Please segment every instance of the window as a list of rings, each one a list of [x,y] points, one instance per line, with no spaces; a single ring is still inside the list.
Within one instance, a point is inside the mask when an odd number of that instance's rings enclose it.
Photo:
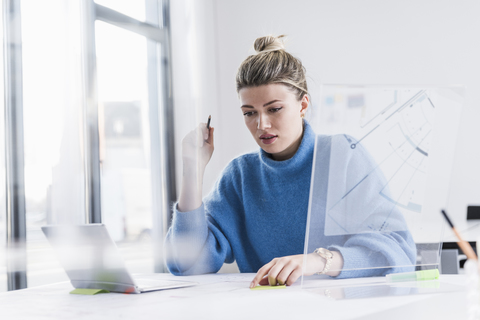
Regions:
[[[6,255],[6,241],[7,238],[6,233],[6,196],[5,157],[5,131],[4,127],[5,121],[4,114],[5,116],[5,106],[2,102],[0,110],[0,121],[1,125],[0,136],[0,261],[0,292],[7,291]],[[0,81],[0,99],[4,102],[4,76],[3,63],[0,63],[0,70],[1,74]],[[0,15],[0,31],[3,36],[3,15]],[[1,56],[3,62],[3,50]]]
[[[110,234],[124,252],[126,263],[136,263],[137,268],[133,268],[133,272],[153,272],[153,263],[151,243],[152,217],[152,188],[150,164],[150,138],[147,63],[147,38],[97,20],[95,29],[98,84],[98,100],[101,173],[101,202],[102,222],[106,224]],[[142,263],[135,262],[141,256]]]
[[[110,8],[116,11],[131,17],[142,22],[145,21],[145,4],[143,1],[133,0],[94,0],[98,4]]]
[[[79,27],[79,4],[75,2],[56,0],[39,1],[31,0],[23,0],[21,4],[22,23],[23,79],[24,168],[27,241],[27,282],[29,287],[68,279],[42,232],[40,227],[46,224],[85,223],[84,173],[81,141],[83,132],[82,115],[81,57],[77,54],[82,40]]]
[[[19,289],[68,279],[40,229],[45,224],[76,224],[104,222],[124,254],[128,266],[132,272],[163,271],[161,248],[165,228],[163,222],[169,215],[168,198],[164,180],[173,171],[163,159],[169,158],[161,154],[166,137],[159,132],[164,123],[173,124],[172,119],[164,119],[164,106],[172,108],[171,101],[161,96],[163,79],[168,78],[167,69],[160,68],[158,61],[168,61],[168,51],[161,51],[161,44],[169,39],[165,35],[165,26],[159,28],[159,8],[165,3],[159,0],[137,1],[116,1],[50,0],[41,1],[25,0],[21,2],[8,2],[14,9],[3,7],[10,21],[5,29],[17,38],[4,38],[4,52],[17,61],[19,67],[7,74],[9,87],[0,82],[2,98],[4,87],[21,97],[9,105],[19,113],[16,118],[5,118],[2,110],[0,120],[5,124],[13,122],[21,131],[21,142],[13,147],[8,142],[3,129],[0,133],[0,249],[0,290]],[[25,208],[13,209],[20,221],[14,221],[13,226],[27,229],[14,236],[27,249],[16,252],[23,264],[18,275],[21,280],[12,285],[5,261],[7,244],[4,240],[12,237],[13,231],[6,227],[7,175],[12,169],[4,161],[12,150],[25,164],[19,167],[19,181],[25,188],[14,192],[20,204],[25,203]]]

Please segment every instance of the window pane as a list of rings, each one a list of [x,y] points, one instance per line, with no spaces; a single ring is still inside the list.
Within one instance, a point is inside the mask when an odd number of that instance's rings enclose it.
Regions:
[[[75,1],[51,0],[42,1],[30,0],[22,0],[22,8],[24,125],[25,159],[25,180],[27,231],[27,280],[29,287],[68,279],[39,227],[46,224],[75,223],[85,223],[83,158],[81,150],[82,132],[82,98],[80,48],[81,40],[79,32],[79,3]]]
[[[0,292],[7,291],[6,262],[5,251],[6,245],[6,196],[5,157],[5,120],[4,116],[5,110],[5,104],[0,102],[0,175],[0,261]],[[0,98],[2,102],[4,101],[4,92],[3,63],[0,63],[0,71],[2,76],[0,78]],[[3,15],[0,15],[0,34],[3,35]],[[3,62],[3,49],[1,55]],[[3,44],[3,37],[2,42]]]
[[[149,109],[148,100],[146,38],[99,21],[96,21],[96,41],[98,80],[100,141],[102,205],[102,222],[106,224],[112,238],[116,241],[131,272],[153,272],[153,261],[150,237],[152,225],[152,212],[150,154],[150,134],[148,113]]]
[[[124,14],[141,21],[145,21],[145,0],[94,0],[98,4],[107,7]]]

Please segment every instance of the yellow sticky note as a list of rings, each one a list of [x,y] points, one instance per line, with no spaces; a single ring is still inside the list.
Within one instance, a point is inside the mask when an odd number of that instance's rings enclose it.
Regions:
[[[286,285],[280,285],[274,286],[267,285],[263,286],[257,286],[253,288],[250,289],[253,290],[263,290],[278,289],[282,289],[286,288]]]
[[[101,289],[86,289],[78,288],[71,291],[70,294],[90,295],[94,295],[102,293],[109,293],[109,291]]]

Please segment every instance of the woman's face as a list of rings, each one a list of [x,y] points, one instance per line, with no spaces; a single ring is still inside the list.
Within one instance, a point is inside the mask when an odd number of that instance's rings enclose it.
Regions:
[[[303,123],[302,116],[304,116],[309,104],[308,96],[305,94],[301,101],[298,101],[295,93],[286,86],[282,84],[269,84],[256,87],[243,88],[239,92],[240,99],[242,104],[241,109],[244,116],[245,123],[258,145],[266,152],[272,154],[273,159],[278,160],[285,160],[291,158],[296,152],[301,142],[303,131]]]

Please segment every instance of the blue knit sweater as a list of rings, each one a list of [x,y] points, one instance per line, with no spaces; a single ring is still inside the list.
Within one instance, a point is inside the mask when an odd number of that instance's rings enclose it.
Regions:
[[[173,220],[165,241],[167,267],[174,275],[187,275],[217,272],[223,264],[236,261],[241,272],[254,272],[274,258],[304,253],[305,238],[313,157],[316,142],[315,134],[309,124],[305,122],[304,133],[300,147],[292,158],[284,161],[275,161],[263,149],[237,157],[228,164],[211,193],[205,198],[201,207],[191,212],[181,212],[175,209]],[[344,259],[344,269],[337,278],[357,277],[379,275],[392,272],[409,271],[413,269],[405,266],[414,264],[416,254],[414,241],[408,231],[326,236],[323,231],[325,220],[325,208],[317,205],[316,220],[319,232],[310,236],[309,248],[313,246],[329,248],[340,252]],[[325,204],[328,176],[331,137],[318,135],[315,174],[323,176],[324,185],[316,189],[316,196],[321,200],[316,202]],[[370,269],[380,266],[399,266],[394,268]]]

